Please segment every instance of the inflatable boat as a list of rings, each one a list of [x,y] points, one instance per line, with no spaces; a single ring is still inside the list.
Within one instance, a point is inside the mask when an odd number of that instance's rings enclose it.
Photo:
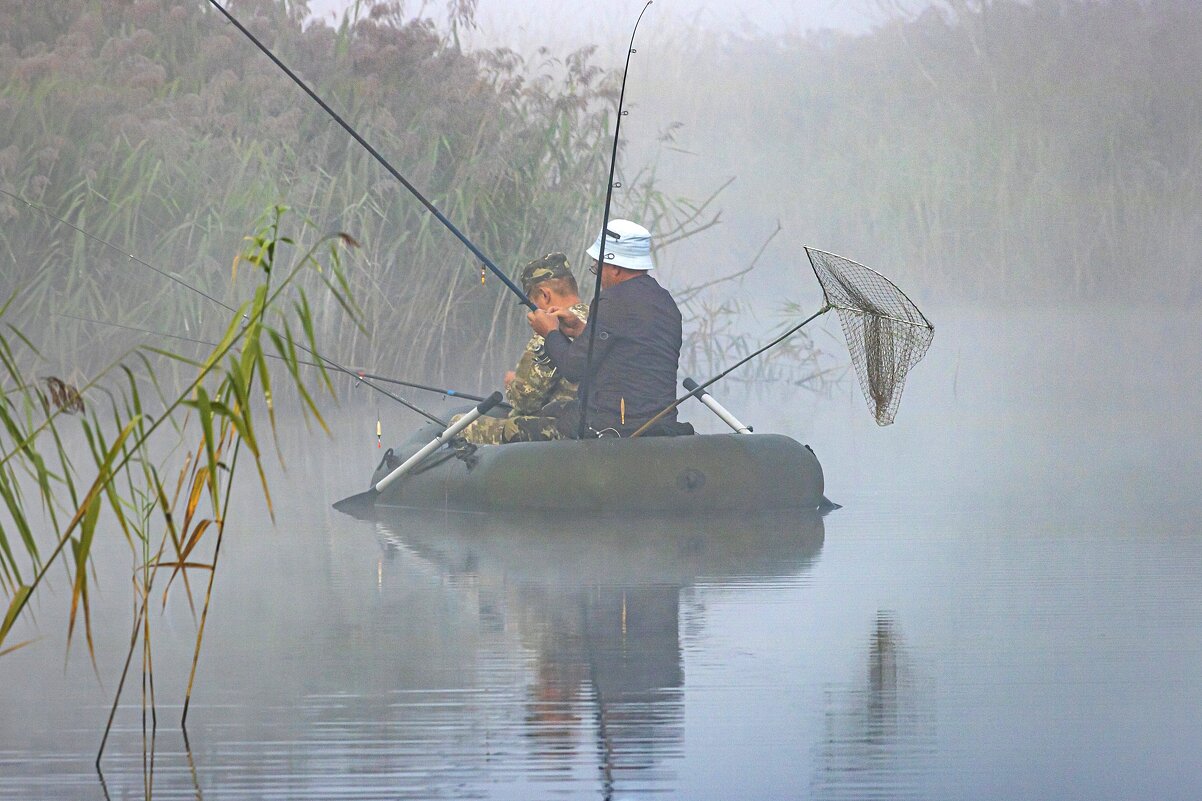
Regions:
[[[465,446],[430,423],[400,446],[388,449],[375,472],[368,491],[338,502],[334,507],[350,513],[373,508],[434,509],[486,513],[557,512],[619,515],[646,513],[700,514],[788,509],[822,510],[835,507],[824,496],[823,470],[812,449],[788,437],[774,434],[698,434],[672,437],[610,438]]]

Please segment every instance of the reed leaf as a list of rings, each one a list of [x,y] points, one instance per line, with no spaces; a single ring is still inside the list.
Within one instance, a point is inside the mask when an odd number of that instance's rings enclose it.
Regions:
[[[33,590],[32,586],[20,583],[12,592],[9,605],[4,618],[0,625],[0,646],[4,643],[6,637],[18,618]],[[11,652],[21,645],[17,645],[0,653],[1,654]]]

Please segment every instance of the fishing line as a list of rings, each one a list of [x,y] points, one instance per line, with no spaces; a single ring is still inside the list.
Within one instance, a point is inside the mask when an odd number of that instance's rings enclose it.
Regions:
[[[415,383],[348,368],[352,372],[356,384],[365,383],[363,379],[395,384],[446,396],[477,402],[484,401],[485,397],[455,390]],[[217,343],[204,340],[106,321],[89,318],[62,312],[54,312],[55,315],[72,319],[91,324],[108,326],[148,335],[170,338],[209,347],[217,347]],[[298,359],[297,363],[305,366],[320,367],[318,363]],[[285,358],[276,354],[264,353],[269,358],[282,360]],[[509,404],[498,404],[505,407]]]
[[[102,245],[155,272],[201,295],[232,313],[237,311],[220,300],[189,284],[177,276],[160,269],[131,254],[111,243],[91,234],[74,224],[56,215],[44,206],[35,203],[1,188],[0,193],[16,200],[24,204],[28,207],[44,214],[71,228],[88,239]]]
[[[154,266],[133,254],[129,254],[123,249],[86,231],[80,227],[58,216],[42,205],[34,203],[4,189],[0,189],[0,193],[17,200],[29,207],[71,228],[87,238],[125,256],[130,260],[168,278],[208,299],[232,314],[237,314],[236,309],[174,275]],[[327,366],[355,378],[371,388],[431,421],[446,427],[446,422],[402,398],[367,380],[364,375],[351,370],[326,357],[314,352],[300,343],[295,343],[297,348],[320,360]],[[104,324],[152,334],[157,333],[112,323],[76,318],[84,321]],[[209,345],[213,344],[169,334],[160,335]]]
[[[634,42],[640,22],[653,0],[648,0],[639,15],[632,31],[624,68],[616,119],[608,181],[603,214],[603,221],[599,238],[598,260],[593,298],[590,308],[589,331],[585,371],[579,388],[580,404],[580,416],[577,432],[577,439],[583,439],[587,430],[587,414],[592,375],[591,367],[597,328],[600,323],[600,296],[602,289],[603,264],[614,255],[606,252],[607,237],[614,235],[608,230],[613,190],[622,184],[614,182],[621,120],[628,112],[624,110],[624,98],[631,56],[637,52]]]
[[[429,211],[478,258],[482,264],[495,274],[522,303],[532,311],[536,311],[537,307],[523,291],[499,268],[430,201],[313,90],[228,11],[215,0],[208,1],[223,15],[341,126],[351,136],[362,146]]]

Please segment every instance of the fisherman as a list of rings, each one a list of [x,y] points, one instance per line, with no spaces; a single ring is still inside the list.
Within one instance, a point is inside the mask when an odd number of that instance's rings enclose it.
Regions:
[[[564,378],[545,353],[543,336],[535,335],[529,341],[516,367],[505,375],[506,400],[512,408],[506,417],[481,417],[464,430],[462,436],[469,442],[479,445],[557,439],[562,437],[555,420],[559,410],[576,397],[577,384]],[[588,314],[588,305],[581,301],[576,280],[564,253],[552,253],[526,264],[519,277],[524,293],[541,309],[558,308],[583,324]]]
[[[646,228],[628,220],[611,220],[604,233],[586,253],[595,261],[591,273],[600,272],[602,290],[595,315],[598,325],[593,344],[591,385],[589,390],[587,423],[595,436],[627,436],[674,402],[679,356],[682,343],[682,316],[671,295],[647,273],[653,268],[650,233]],[[585,376],[590,334],[588,326],[567,308],[557,307],[532,311],[527,317],[535,334],[544,338],[546,353],[565,379],[578,382]],[[646,433],[664,435],[692,433],[692,426],[677,422],[675,408]],[[579,400],[567,405],[559,420],[561,435],[575,437],[579,423]]]

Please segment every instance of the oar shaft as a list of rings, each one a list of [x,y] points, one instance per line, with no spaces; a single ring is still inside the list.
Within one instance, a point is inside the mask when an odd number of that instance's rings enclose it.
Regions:
[[[373,487],[376,492],[381,492],[408,472],[415,466],[481,416],[487,412],[501,401],[502,395],[499,391],[494,393],[433,439],[377,483]]]

